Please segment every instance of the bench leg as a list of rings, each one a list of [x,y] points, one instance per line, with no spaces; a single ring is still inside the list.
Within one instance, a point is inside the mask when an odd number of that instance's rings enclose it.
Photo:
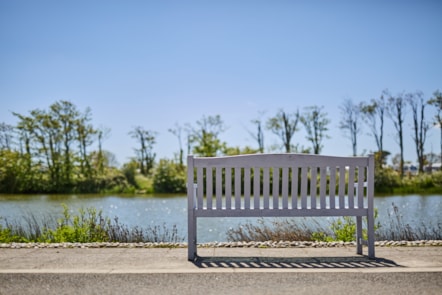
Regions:
[[[356,236],[357,250],[357,254],[361,255],[363,254],[363,250],[362,239],[363,241],[362,232],[362,216],[357,216],[356,219]]]
[[[192,213],[194,212],[190,213],[189,212],[188,221],[188,260],[190,261],[194,261],[197,255],[197,241],[196,239],[197,235],[196,224],[196,219]]]
[[[370,259],[375,259],[375,247],[374,228],[374,214],[373,210],[368,210],[370,211],[367,218],[367,226],[368,246],[368,255]]]

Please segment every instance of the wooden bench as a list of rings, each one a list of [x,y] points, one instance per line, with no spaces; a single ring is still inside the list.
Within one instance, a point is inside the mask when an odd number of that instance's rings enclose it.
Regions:
[[[192,261],[197,257],[197,219],[211,217],[261,217],[356,216],[356,252],[362,255],[362,243],[368,245],[368,258],[375,258],[374,239],[374,210],[373,206],[374,188],[374,157],[343,157],[303,154],[255,154],[221,157],[195,157],[191,155],[187,158],[188,172],[187,192],[188,196],[188,259]],[[368,241],[362,241],[363,216],[367,218],[366,222]]]

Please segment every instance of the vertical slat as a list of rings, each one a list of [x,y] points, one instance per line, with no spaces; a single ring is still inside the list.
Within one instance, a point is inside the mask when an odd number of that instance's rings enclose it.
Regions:
[[[269,181],[270,183],[269,174],[269,168],[265,167],[267,168],[263,168],[263,191],[264,205],[264,209],[269,209]]]
[[[288,168],[286,167],[285,166],[282,170],[282,193],[281,191],[282,197],[282,205],[283,209],[288,209],[288,176],[289,178]]]
[[[304,167],[304,165],[301,169],[301,207],[302,209],[306,209],[307,207],[307,194],[308,176],[308,167]]]
[[[345,188],[346,182],[345,178],[346,170],[345,166],[339,166],[339,209],[341,209],[345,208]]]
[[[311,207],[312,209],[316,209],[316,205],[317,187],[317,167],[311,167],[310,172],[311,177],[310,178],[310,191]]]
[[[221,167],[217,167],[216,170],[216,208],[217,210],[221,210],[222,208],[222,192],[223,184],[222,169]]]
[[[335,203],[336,191],[336,167],[329,167],[330,171],[329,193],[330,203],[330,207],[331,209],[335,209],[336,207]]]
[[[363,234],[362,225],[362,216],[357,216],[356,219],[356,234],[357,250],[357,254],[362,255],[363,250],[362,243]]]
[[[279,176],[280,172],[278,167],[274,167],[273,170],[273,178],[272,185],[273,183],[272,191],[273,205],[273,209],[278,209],[279,207]]]
[[[349,167],[348,186],[348,204],[350,209],[353,209],[354,207],[354,195],[355,189],[354,184],[355,172],[355,168],[353,165]]]
[[[194,180],[194,159],[192,155],[187,156],[187,184],[188,210],[188,260],[193,261],[197,254],[197,239],[196,241],[197,233],[197,229],[196,224],[197,224],[195,212],[195,208],[196,204],[194,202],[195,191]],[[202,188],[197,188],[197,190],[202,190]]]
[[[227,210],[231,210],[232,208],[231,202],[232,196],[232,185],[231,170],[233,170],[229,167],[228,167],[226,168],[225,169],[225,196],[226,208]]]
[[[254,209],[260,209],[260,168],[256,167],[254,169]]]
[[[250,209],[250,172],[250,168],[244,168],[244,208],[246,209]]]
[[[206,167],[206,196],[207,208],[208,210],[212,210],[213,209],[212,205],[213,187],[212,182],[213,184],[213,174],[212,167],[208,167],[207,169]]]
[[[241,168],[237,167],[235,169],[235,182],[234,180],[235,186],[235,209],[237,210],[241,209]]]
[[[358,192],[357,196],[358,204],[358,208],[363,208],[364,206],[364,193],[365,195],[364,188],[365,171],[365,167],[361,166],[359,166],[358,169],[358,188],[357,192]]]
[[[292,172],[291,189],[292,207],[292,209],[297,209],[298,207],[298,173],[299,167],[295,166],[293,167],[292,168]]]
[[[204,186],[204,176],[203,174],[204,172],[202,167],[198,167],[197,170],[197,207],[198,209],[202,209],[203,208],[203,204]]]
[[[369,155],[369,163],[367,169],[367,196],[368,208],[367,225],[368,247],[368,255],[370,259],[375,259],[375,248],[374,225],[374,172],[375,166],[374,155]]]
[[[326,209],[326,198],[327,182],[326,167],[321,167],[320,170],[320,208],[322,209]]]

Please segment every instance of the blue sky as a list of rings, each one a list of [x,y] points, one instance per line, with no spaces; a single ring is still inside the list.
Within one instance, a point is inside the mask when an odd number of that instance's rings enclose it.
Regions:
[[[178,139],[166,130],[177,124],[194,123],[204,116],[220,114],[228,129],[220,137],[232,146],[257,146],[247,131],[254,129],[250,121],[265,111],[264,118],[272,116],[281,108],[290,113],[311,105],[323,106],[331,120],[329,138],[325,140],[323,154],[348,155],[352,153],[350,141],[338,127],[341,115],[338,107],[349,97],[357,102],[378,98],[386,87],[393,93],[422,91],[428,100],[436,89],[442,90],[442,1],[240,1],[48,1],[0,0],[0,122],[16,124],[12,111],[24,114],[33,109],[46,107],[58,100],[70,100],[81,110],[91,107],[94,125],[111,128],[110,137],[104,142],[104,148],[113,152],[122,164],[132,156],[136,142],[127,134],[133,127],[140,126],[158,133],[155,149],[158,158],[171,157],[178,151]],[[385,148],[394,154],[399,152],[392,125],[388,122],[385,131]],[[405,150],[407,160],[416,160],[415,149],[411,141],[411,115],[408,114],[405,136],[408,140]],[[366,127],[359,140],[358,153],[377,149]],[[439,130],[434,129],[429,132],[426,147],[427,151],[439,152]],[[310,146],[302,129],[295,134],[294,144]],[[267,131],[264,142],[267,147],[279,141]],[[433,109],[428,108],[427,119],[434,115]]]

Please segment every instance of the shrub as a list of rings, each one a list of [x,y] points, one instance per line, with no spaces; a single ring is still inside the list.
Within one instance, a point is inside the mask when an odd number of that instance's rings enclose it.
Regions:
[[[274,219],[270,221],[267,221],[263,219],[259,219],[257,224],[248,223],[240,225],[239,227],[230,229],[227,233],[227,241],[242,241],[246,242],[255,241],[314,241],[313,234],[316,232],[327,232],[327,230],[321,227],[317,222],[312,219],[312,223],[309,224],[305,218],[301,220],[293,218],[294,219]]]
[[[58,220],[57,228],[53,229],[44,227],[42,235],[39,240],[43,242],[102,242],[108,240],[106,228],[109,222],[110,221],[102,216],[102,210],[98,211],[93,208],[83,209],[79,209],[79,215],[70,216],[71,215],[67,206],[63,204],[63,218]]]
[[[174,163],[173,161],[166,159],[161,159],[158,164],[155,170],[153,178],[153,185],[155,193],[186,193],[186,176],[184,167],[182,165]]]
[[[118,222],[118,218],[114,218],[113,221],[102,215],[102,210],[98,211],[93,208],[83,209],[79,209],[78,214],[71,214],[69,208],[63,204],[63,217],[56,221],[52,218],[46,218],[39,220],[32,214],[23,217],[27,226],[17,223],[9,223],[6,221],[4,225],[0,223],[0,243],[23,242],[38,242],[55,243],[70,242],[74,243],[109,242],[169,242],[176,243],[181,242],[185,239],[179,235],[176,225],[169,229],[164,223],[162,226],[151,226],[146,229],[139,227],[130,228]]]
[[[401,181],[400,177],[398,173],[392,169],[388,168],[384,168],[386,169],[375,169],[375,191],[379,193],[390,193],[394,191],[394,188],[401,186]]]

